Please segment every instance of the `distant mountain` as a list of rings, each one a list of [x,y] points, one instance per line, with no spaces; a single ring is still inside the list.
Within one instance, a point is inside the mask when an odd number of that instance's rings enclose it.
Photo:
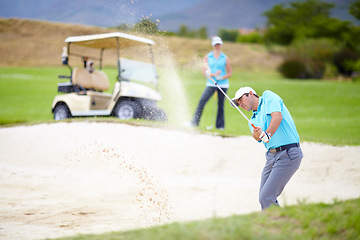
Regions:
[[[96,26],[107,27],[120,25],[124,23],[128,24],[132,24],[139,21],[144,17],[150,17],[155,18],[160,15],[178,12],[206,0],[178,0],[174,1],[170,5],[168,0],[0,0],[0,16],[6,18],[14,17],[19,18],[24,18],[69,23],[73,23]]]
[[[216,0],[206,0],[190,8],[184,10],[175,14],[171,14],[165,15],[160,18],[161,22],[160,27],[165,30],[178,31],[181,24],[184,24],[189,27],[197,29],[203,26],[207,27],[210,33],[216,33],[219,28],[235,29],[240,28],[247,28],[252,29],[252,28],[264,26],[266,19],[262,15],[263,12],[284,1],[282,0],[269,0],[265,1],[257,0],[224,0],[220,1]]]
[[[185,24],[189,29],[197,29],[203,26],[207,27],[209,34],[216,34],[219,28],[225,28],[230,29],[264,27],[266,19],[262,14],[277,4],[292,2],[296,0],[187,0],[78,0],[0,0],[0,16],[5,18],[16,17],[59,22],[80,24],[105,27],[117,26],[123,24],[132,24],[138,22],[144,17],[148,17],[154,20],[160,19],[159,29],[164,30],[178,32],[181,24]],[[358,21],[348,13],[349,4],[354,0],[323,0],[326,2],[333,3],[337,7],[332,11],[332,16],[345,20],[349,20],[359,25],[360,21]]]
[[[168,14],[160,17],[161,23],[159,28],[170,31],[178,31],[181,24],[184,24],[189,27],[197,29],[203,26],[206,26],[210,34],[216,34],[219,28],[233,29],[242,28],[252,29],[258,27],[265,27],[266,19],[263,15],[264,12],[271,9],[275,5],[297,1],[295,0],[224,0],[220,1],[216,0],[205,0],[189,8],[174,14]],[[335,7],[332,12],[332,16],[345,20],[353,21],[354,23],[359,24],[360,22],[356,20],[353,16],[349,14],[349,5],[352,0],[324,0],[324,2],[335,4]]]

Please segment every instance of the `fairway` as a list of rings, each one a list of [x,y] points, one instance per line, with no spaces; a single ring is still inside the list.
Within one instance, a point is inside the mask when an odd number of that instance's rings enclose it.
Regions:
[[[230,87],[228,91],[229,97],[233,97],[240,86],[252,86],[260,96],[264,90],[271,90],[281,96],[293,117],[302,141],[309,141],[335,145],[360,145],[360,82],[341,81],[287,80],[273,72],[251,72],[235,71],[230,81]],[[58,79],[58,75],[68,75],[69,71],[66,67],[52,68],[0,68],[0,124],[5,125],[17,123],[24,123],[31,124],[45,122],[52,122],[51,104],[57,92],[57,83],[66,80]],[[193,114],[205,85],[205,80],[200,72],[189,69],[180,69],[176,76],[180,80],[185,92],[184,99],[166,99],[169,94],[166,81],[172,81],[160,67],[159,71],[160,83],[160,91],[165,97],[159,105],[169,113],[170,119],[168,123],[144,122],[163,126],[181,127],[171,119],[171,114],[176,114],[176,106],[187,101],[188,117]],[[238,112],[225,102],[225,130],[218,133],[230,136],[249,135],[249,130],[246,122]],[[213,124],[214,106],[212,98],[205,107],[198,131],[207,132],[207,127]],[[110,80],[110,94],[116,78],[116,72],[113,68],[104,69]],[[145,123],[138,120],[130,120],[129,123]],[[112,121],[120,121],[115,118],[106,118]],[[251,112],[245,112],[246,116],[251,117]],[[217,133],[217,130],[210,130],[211,133]]]

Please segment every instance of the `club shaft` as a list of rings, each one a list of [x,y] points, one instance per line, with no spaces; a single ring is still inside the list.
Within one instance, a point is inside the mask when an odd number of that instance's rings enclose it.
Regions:
[[[230,102],[230,104],[240,112],[243,117],[247,120],[249,124],[251,124],[252,127],[255,128],[255,125],[252,123],[251,122],[246,116],[233,102],[228,96],[216,82],[216,80],[215,82],[211,76],[210,78],[215,85],[224,95]]]

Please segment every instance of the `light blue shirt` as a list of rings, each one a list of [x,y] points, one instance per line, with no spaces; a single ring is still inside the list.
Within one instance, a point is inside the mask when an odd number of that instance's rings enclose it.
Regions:
[[[285,145],[293,143],[299,143],[300,139],[299,135],[292,117],[282,100],[279,96],[271,91],[268,90],[263,93],[262,97],[259,98],[259,102],[258,106],[257,111],[253,111],[253,115],[250,121],[256,126],[260,126],[264,132],[269,126],[272,118],[270,114],[274,112],[281,112],[283,118],[278,129],[276,131],[271,137],[269,143],[264,143],[265,149],[276,148]],[[249,124],[251,130],[252,132],[253,127]]]
[[[221,52],[220,56],[217,60],[214,56],[213,51],[211,51],[207,56],[208,65],[210,69],[211,73],[216,73],[219,69],[221,72],[219,76],[224,76],[226,73],[226,58],[227,56],[223,53]],[[229,81],[230,80],[226,79],[217,80],[216,77],[213,77],[213,81],[214,79],[218,85],[219,86],[222,88],[229,88]],[[214,83],[213,83],[211,79],[208,79],[206,85],[207,86],[211,86],[216,87]]]

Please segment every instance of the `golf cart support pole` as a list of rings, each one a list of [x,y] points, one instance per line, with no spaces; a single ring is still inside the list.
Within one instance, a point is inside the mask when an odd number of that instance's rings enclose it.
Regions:
[[[205,72],[205,75],[209,80],[210,78],[215,85],[223,94],[230,102],[231,105],[238,110],[241,114],[248,122],[253,128],[257,128],[255,126],[246,116],[233,102],[228,96],[214,80],[211,76],[210,74],[210,70],[208,68]]]
[[[147,44],[149,45],[151,60],[152,64],[155,65],[155,59],[154,59],[155,57],[153,51],[152,45],[151,44]],[[159,91],[158,80],[158,76],[154,68],[155,77],[156,79],[156,83],[155,87],[157,91]]]
[[[118,65],[117,63],[118,67],[118,80],[120,83],[121,84],[121,72],[120,57],[120,47],[119,40],[120,42],[119,38],[115,38],[118,40],[116,41],[117,47],[117,61]],[[121,89],[121,85],[120,86]]]
[[[116,50],[117,56],[117,62],[118,74],[117,79],[119,83],[119,90],[116,94],[114,99],[118,99],[119,96],[121,91],[121,71],[120,54],[120,46],[119,41],[121,40],[117,37],[116,39],[117,51]]]
[[[103,57],[103,53],[105,49],[103,49],[105,48],[101,49],[100,56],[100,62],[99,66],[100,64],[99,69],[102,70],[103,62],[102,61]]]

